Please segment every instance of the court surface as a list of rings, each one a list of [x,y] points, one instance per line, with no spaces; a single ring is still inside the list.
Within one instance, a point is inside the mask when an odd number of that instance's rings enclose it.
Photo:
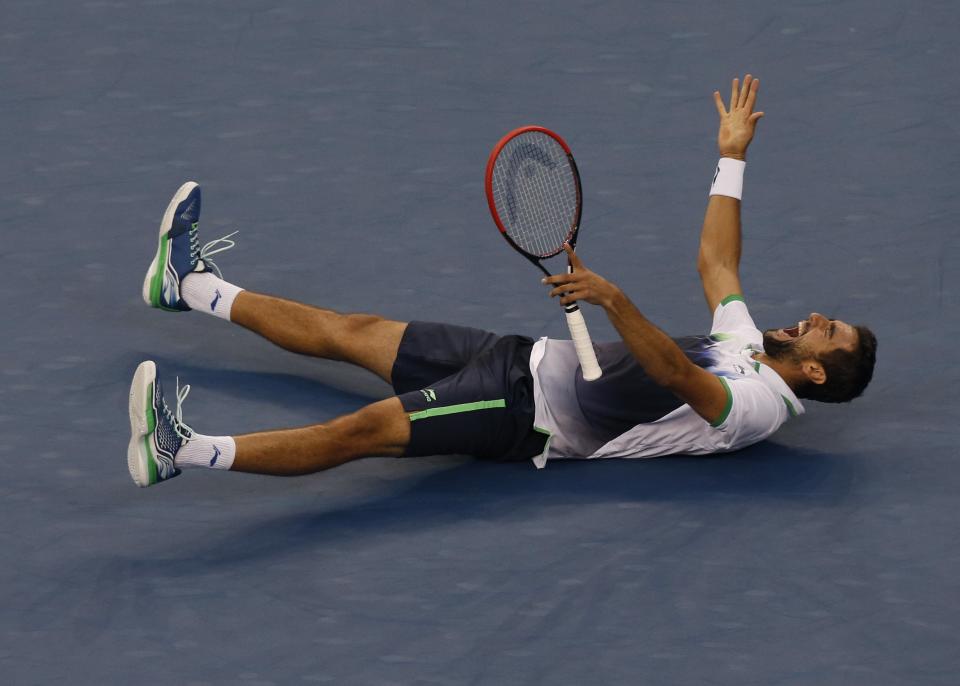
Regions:
[[[388,684],[901,685],[956,684],[960,651],[958,518],[960,407],[956,401],[959,286],[957,6],[952,2],[485,2],[6,2],[0,31],[0,217],[3,222],[0,360],[0,680],[5,684]],[[875,380],[864,398],[846,407],[816,406],[764,444],[724,457],[501,466],[460,458],[376,459],[294,480],[195,472],[148,490],[134,488],[125,468],[127,384],[138,361],[154,358],[168,387],[176,375],[193,386],[184,417],[202,433],[236,433],[322,421],[388,393],[374,377],[348,366],[294,357],[216,319],[148,310],[138,294],[166,200],[184,180],[204,185],[202,239],[240,229],[238,247],[218,260],[227,278],[242,286],[347,311],[371,311],[400,319],[431,318],[509,333],[565,337],[565,322],[532,268],[495,234],[481,186],[486,156],[500,135],[519,124],[540,123],[561,132],[576,153],[586,192],[580,253],[588,265],[621,285],[651,319],[676,335],[704,332],[710,324],[693,265],[715,155],[716,113],[709,94],[746,70],[760,77],[763,119],[750,153],[745,187],[743,284],[759,325],[786,326],[814,311],[873,326],[881,343]],[[585,314],[597,340],[615,335],[599,309]]]

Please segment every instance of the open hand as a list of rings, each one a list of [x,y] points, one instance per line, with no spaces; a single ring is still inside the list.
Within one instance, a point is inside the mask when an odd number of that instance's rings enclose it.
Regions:
[[[764,116],[764,112],[753,112],[760,82],[747,73],[741,87],[738,78],[733,79],[729,110],[725,107],[719,91],[714,91],[713,96],[720,119],[720,125],[718,137],[718,144],[721,156],[744,160],[747,148],[752,140],[758,120]]]
[[[560,296],[560,302],[565,305],[582,300],[592,304],[606,307],[611,302],[618,291],[617,287],[586,267],[569,244],[565,243],[564,248],[573,269],[572,273],[559,274],[543,279],[542,283],[555,286],[548,294],[552,297]]]

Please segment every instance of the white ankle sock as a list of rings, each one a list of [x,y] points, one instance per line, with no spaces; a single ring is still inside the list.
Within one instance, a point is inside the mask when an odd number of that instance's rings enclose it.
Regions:
[[[183,278],[181,285],[181,294],[184,301],[194,310],[205,312],[229,321],[231,308],[236,297],[243,289],[219,278],[211,272],[190,273]]]
[[[236,451],[236,445],[234,439],[229,436],[208,436],[194,433],[191,439],[183,444],[176,454],[174,461],[174,466],[180,469],[202,467],[229,470],[234,462]]]

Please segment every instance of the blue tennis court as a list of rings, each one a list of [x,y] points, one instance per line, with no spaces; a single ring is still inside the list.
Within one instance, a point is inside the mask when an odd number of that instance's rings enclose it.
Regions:
[[[3,335],[0,341],[0,681],[6,684],[648,685],[952,686],[960,666],[960,544],[956,341],[960,338],[960,247],[956,177],[960,164],[956,30],[960,9],[954,2],[655,2],[453,3],[8,0],[0,27]],[[146,491],[133,486],[125,465],[128,385],[140,360],[155,359],[171,389],[174,375],[193,386],[185,416],[206,433],[230,434],[324,421],[390,394],[387,386],[363,370],[285,353],[247,332],[206,316],[161,314],[144,306],[139,291],[169,194],[189,178],[203,183],[206,239],[238,229],[237,247],[218,261],[228,279],[244,287],[343,311],[373,312],[401,320],[427,318],[530,336],[569,337],[557,304],[546,299],[536,271],[497,237],[483,194],[483,170],[492,145],[510,128],[536,122],[562,133],[575,152],[583,180],[584,214],[578,252],[592,268],[620,285],[648,317],[674,335],[706,333],[710,323],[695,269],[699,232],[716,157],[716,113],[710,95],[747,71],[761,78],[763,119],[750,151],[743,201],[745,291],[760,328],[786,326],[814,311],[872,326],[879,340],[879,364],[865,397],[843,407],[807,403],[807,413],[761,444],[723,457],[500,464],[463,458],[371,459],[298,480],[198,471]],[[616,337],[599,308],[584,311],[596,340]]]

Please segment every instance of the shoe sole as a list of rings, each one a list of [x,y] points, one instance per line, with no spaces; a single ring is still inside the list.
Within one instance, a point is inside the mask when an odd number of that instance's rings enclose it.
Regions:
[[[151,361],[144,361],[138,367],[134,375],[129,394],[129,414],[131,433],[127,456],[130,475],[136,485],[142,487],[147,487],[157,482],[157,472],[150,438],[156,427],[156,417],[153,405],[153,398],[156,375],[156,364]]]
[[[183,184],[175,194],[167,207],[160,224],[157,251],[144,280],[142,290],[142,296],[145,303],[149,306],[170,311],[180,311],[164,307],[160,302],[160,297],[163,285],[163,276],[166,268],[169,249],[169,241],[167,237],[171,229],[175,211],[179,204],[187,198],[194,188],[200,184],[191,181]]]

